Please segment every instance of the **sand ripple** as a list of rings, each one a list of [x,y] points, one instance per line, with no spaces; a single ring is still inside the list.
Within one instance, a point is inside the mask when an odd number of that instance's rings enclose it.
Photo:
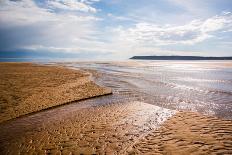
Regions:
[[[174,154],[178,155],[195,154],[202,154],[206,155],[211,154],[232,154],[232,120],[221,120],[214,117],[204,116],[197,113],[187,112],[179,112],[171,118],[166,121],[163,126],[158,129],[153,131],[137,142],[134,146],[130,148],[129,154]]]
[[[57,118],[41,123],[31,128],[27,126],[28,130],[20,133],[20,129],[14,129],[10,124],[0,126],[0,142],[3,150],[0,153],[5,154],[11,154],[42,153],[62,153],[67,154],[71,153],[76,154],[110,154],[114,153],[119,154],[126,153],[126,150],[137,141],[137,140],[156,128],[169,117],[173,115],[175,111],[162,108],[152,105],[140,102],[130,102],[126,103],[118,103],[94,107],[83,108],[78,111],[74,111],[66,115],[57,116]]]

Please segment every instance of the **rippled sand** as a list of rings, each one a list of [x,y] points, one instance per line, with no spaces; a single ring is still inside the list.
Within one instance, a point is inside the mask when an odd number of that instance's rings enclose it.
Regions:
[[[178,155],[183,154],[232,154],[232,120],[223,120],[191,112],[178,112],[141,102],[128,102],[126,103],[118,103],[101,105],[96,107],[92,106],[76,109],[65,114],[57,115],[45,121],[35,124],[28,122],[26,129],[14,129],[13,124],[0,124],[0,136],[1,154],[78,154],[174,154]]]
[[[54,118],[42,122],[32,126],[28,124],[26,129],[22,129],[20,128],[16,129],[12,127],[13,123],[6,125],[0,125],[0,145],[2,146],[2,150],[1,154],[30,154],[37,153],[68,154],[114,154],[112,153],[120,154],[124,154],[129,147],[139,138],[153,129],[156,128],[169,117],[173,115],[175,111],[166,109],[145,103],[139,102],[123,103],[107,104],[102,106],[81,108],[64,115],[58,115]]]
[[[211,154],[232,154],[232,120],[224,120],[218,119],[214,117],[204,116],[200,114],[196,113],[188,112],[180,112],[175,115],[167,120],[158,130],[155,130],[136,142],[130,149],[129,154],[173,154],[180,155],[193,154],[197,155],[202,154],[206,155]]]
[[[111,90],[106,88],[101,87],[92,82],[89,78],[89,74],[80,71],[59,67],[38,65],[26,63],[0,63],[0,104],[0,122],[2,122],[19,116],[38,111],[63,104],[78,100],[92,97],[111,93]]]

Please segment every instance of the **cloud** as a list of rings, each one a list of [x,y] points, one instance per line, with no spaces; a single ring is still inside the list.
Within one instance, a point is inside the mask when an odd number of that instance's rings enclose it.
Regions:
[[[139,23],[135,24],[135,26],[130,28],[124,29],[121,27],[115,30],[120,34],[122,39],[126,40],[132,43],[144,45],[158,45],[181,44],[188,44],[192,45],[197,43],[202,42],[209,38],[214,37],[216,37],[216,33],[219,33],[232,28],[232,14],[228,12],[225,14],[224,12],[223,14],[219,16],[219,15],[214,16],[205,20],[194,20],[184,25],[177,26],[173,25],[159,25],[151,23]]]
[[[29,0],[16,1],[2,0],[4,1],[0,1],[0,6],[1,4],[0,11],[0,17],[1,26],[9,26],[14,25],[12,26],[31,23],[47,20],[54,20],[54,18],[50,18],[54,15],[51,13],[46,9],[37,7],[35,3],[34,2]]]
[[[228,29],[232,28],[232,16],[231,12],[227,12],[222,14],[224,15],[222,16],[215,16],[212,18],[207,19],[202,25],[201,28],[203,32],[211,32],[220,30],[225,29],[225,30]]]
[[[16,50],[23,50],[21,49],[30,50],[40,50],[42,47],[48,51],[56,51],[64,49],[66,51],[78,52],[82,49],[82,45],[80,45],[78,38],[82,38],[88,36],[95,35],[95,29],[94,22],[100,19],[95,16],[91,11],[86,14],[81,14],[80,11],[86,12],[86,10],[80,9],[76,12],[74,11],[68,12],[64,11],[60,12],[57,12],[46,6],[47,3],[45,2],[42,7],[37,5],[34,1],[30,0],[12,1],[8,0],[0,1],[0,47],[1,51]],[[89,5],[98,1],[90,0],[86,1],[81,1],[78,3],[85,3]]]
[[[85,0],[80,1],[74,0],[51,0],[46,3],[48,4],[50,8],[62,9],[76,11],[91,12],[96,13],[97,11],[93,6],[92,8],[90,4],[94,3],[92,2],[97,2],[99,1],[87,0],[89,1]]]
[[[0,2],[1,6],[0,9],[0,23],[4,26],[27,25],[35,23],[48,22],[56,22],[63,23],[84,21],[95,20],[99,20],[99,19],[89,14],[87,15],[81,15],[77,13],[73,12],[63,12],[59,13],[54,11],[56,10],[51,10],[51,8],[41,7],[37,6],[35,2],[31,0],[12,1],[8,0],[4,0]],[[93,10],[95,9],[91,7],[80,2],[73,3],[73,4],[69,1],[67,1],[65,6],[71,9],[78,8],[79,11],[84,11]],[[83,4],[83,7],[79,6],[76,6],[76,3],[81,4],[79,5]],[[57,3],[59,2],[53,1],[48,1],[48,3],[53,3],[53,2]]]

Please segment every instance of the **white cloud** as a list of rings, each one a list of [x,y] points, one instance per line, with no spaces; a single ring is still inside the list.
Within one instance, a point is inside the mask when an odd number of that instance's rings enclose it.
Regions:
[[[223,16],[215,16],[206,20],[203,24],[201,28],[202,28],[202,31],[207,32],[211,32],[223,29],[227,29],[232,27],[232,14],[229,12],[225,13],[227,14],[223,14]]]
[[[4,0],[0,2],[1,6],[0,7],[0,22],[6,26],[23,25],[27,25],[40,22],[52,22],[63,23],[76,22],[80,22],[92,20],[99,20],[99,19],[90,14],[86,15],[81,15],[77,13],[71,12],[64,12],[58,13],[48,8],[44,8],[40,7],[37,6],[34,1],[30,0],[12,1],[6,0]],[[80,11],[85,11],[92,10],[95,9],[90,7],[88,8],[82,7],[82,8],[74,5],[75,4],[74,2],[73,7],[71,3],[66,2],[67,5],[68,3],[71,9],[71,5],[72,7],[73,8],[78,7]],[[78,3],[79,3],[83,3],[79,2]]]
[[[221,16],[216,16],[209,18],[205,20],[194,20],[187,24],[179,26],[167,25],[159,25],[151,23],[137,23],[134,27],[126,29],[120,28],[116,30],[120,35],[120,37],[124,40],[126,40],[132,43],[144,45],[152,45],[152,46],[156,45],[183,44],[195,44],[203,41],[211,37],[215,37],[215,33],[220,31],[222,32],[226,30],[228,30],[232,28],[232,16],[231,12],[226,14],[222,14]]]
[[[5,35],[0,38],[5,41],[4,46],[7,46],[7,50],[11,48],[20,49],[24,49],[39,50],[43,47],[50,47],[45,49],[55,50],[63,48],[66,51],[75,51],[80,50],[82,45],[80,45],[79,41],[73,41],[77,38],[81,38],[93,35],[96,30],[94,26],[95,21],[100,19],[90,12],[83,14],[74,11],[68,12],[64,11],[60,12],[56,12],[55,10],[51,10],[51,8],[46,8],[46,6],[40,7],[32,0],[26,0],[16,1],[4,0],[0,2],[0,33]],[[94,2],[93,0],[87,2]],[[8,39],[11,38],[11,40]],[[70,49],[73,48],[73,50]]]
[[[58,9],[62,9],[75,11],[92,12],[94,13],[98,11],[93,7],[92,8],[90,4],[92,4],[94,2],[98,2],[96,1],[88,1],[84,0],[80,1],[74,0],[49,0],[48,3],[49,7]]]
[[[52,20],[51,17],[53,14],[49,12],[45,9],[37,7],[33,1],[29,0],[16,1],[2,0],[4,1],[0,1],[0,6],[1,4],[0,11],[0,21],[2,25],[5,24],[8,26],[9,25],[16,25],[26,23],[31,23],[39,21],[50,20]]]

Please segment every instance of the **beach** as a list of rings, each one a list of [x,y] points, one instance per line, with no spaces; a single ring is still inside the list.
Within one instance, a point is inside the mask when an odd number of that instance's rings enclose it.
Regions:
[[[223,114],[223,105],[215,110],[207,107],[212,105],[206,102],[199,107],[198,103],[200,99],[196,101],[192,100],[192,104],[187,105],[182,101],[170,98],[168,103],[165,99],[147,95],[150,92],[162,92],[162,89],[155,91],[151,90],[147,81],[142,83],[137,80],[144,76],[142,80],[146,79],[145,75],[151,79],[151,73],[145,72],[143,68],[139,67],[145,64],[130,63],[74,63],[41,65],[28,63],[1,63],[1,83],[2,97],[1,106],[6,108],[1,108],[0,139],[0,154],[177,154],[232,154],[232,123],[230,112],[230,105],[226,104],[228,108]],[[211,94],[212,90],[205,94],[205,101]],[[214,96],[224,97],[215,91]],[[173,89],[178,93],[177,87],[169,87],[169,89]],[[206,69],[213,66],[206,64]],[[195,92],[195,89],[187,89],[190,91]],[[95,67],[85,67],[89,64]],[[185,89],[185,87],[178,87],[178,89]],[[155,82],[156,85],[163,84]],[[105,96],[104,95],[113,93],[114,94]],[[195,66],[202,66],[202,63]],[[148,68],[146,63],[144,68]],[[231,64],[226,64],[229,68]],[[159,69],[159,74],[163,71]],[[138,73],[134,70],[135,66]],[[152,75],[153,80],[156,76]],[[218,105],[215,101],[214,105]],[[201,93],[204,93],[201,88]]]
[[[86,72],[59,67],[38,65],[34,64],[26,63],[0,63],[0,91],[0,100],[1,104],[0,121],[1,122],[24,115],[67,103],[87,98],[94,97],[111,93],[111,90],[106,88],[101,87],[92,82],[89,77],[90,75]]]
[[[42,154],[125,154],[211,154],[231,154],[232,125],[232,121],[218,119],[214,117],[208,117],[197,113],[187,112],[182,112],[176,113],[172,111],[168,111],[145,103],[134,102],[133,103],[106,105],[98,107],[90,107],[73,111],[69,114],[53,117],[44,122],[40,122],[35,124],[29,124],[30,128],[24,129],[13,130],[8,126],[1,128],[1,140],[5,137],[4,142],[0,141],[3,150],[2,154],[31,154],[35,153]],[[160,121],[161,125],[164,122],[158,129],[155,121],[159,120],[161,114],[165,114]]]
[[[164,123],[158,130],[154,130],[144,137],[136,142],[129,152],[131,154],[174,154],[179,155],[192,154],[196,155],[203,154],[228,154],[228,155],[232,153],[232,120],[224,120],[218,119],[214,117],[205,116],[198,113],[186,112],[179,112],[171,118]]]

